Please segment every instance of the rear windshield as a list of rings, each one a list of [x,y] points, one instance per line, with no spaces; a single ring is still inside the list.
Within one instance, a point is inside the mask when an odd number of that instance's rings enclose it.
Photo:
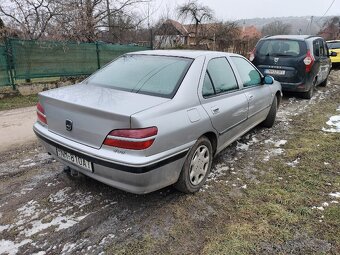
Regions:
[[[260,42],[258,47],[257,54],[264,56],[286,56],[297,57],[306,54],[306,44],[302,41],[293,40],[279,39],[274,39],[276,40],[270,39],[272,40],[264,40]]]
[[[118,58],[101,70],[92,75],[87,82],[96,85],[115,88],[115,89],[150,95],[172,98],[176,92],[193,60],[186,58],[161,56],[143,55],[132,55],[128,54]]]
[[[327,45],[329,49],[340,49],[340,42],[328,42]]]

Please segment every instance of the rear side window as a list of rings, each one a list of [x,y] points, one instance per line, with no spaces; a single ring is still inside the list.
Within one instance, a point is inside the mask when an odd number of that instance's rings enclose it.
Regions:
[[[257,48],[257,54],[264,56],[288,56],[295,57],[300,56],[304,54],[306,54],[306,46],[304,42],[302,41],[293,40],[279,39],[272,39],[270,40],[264,40],[260,42],[258,47]]]
[[[191,59],[176,57],[157,56],[145,55],[124,55],[111,63],[101,70],[97,72],[89,78],[88,83],[95,85],[110,87],[119,90],[129,91],[131,92],[158,96],[170,98],[173,97],[176,92],[178,87],[182,81],[193,60]]]
[[[244,87],[248,87],[257,85],[261,84],[261,77],[258,71],[246,60],[242,58],[238,57],[232,57],[232,60],[235,64],[242,80],[243,84]]]
[[[204,81],[202,94],[205,96],[231,91],[238,89],[238,85],[235,76],[231,67],[227,59],[223,57],[224,58],[216,58],[209,61]]]

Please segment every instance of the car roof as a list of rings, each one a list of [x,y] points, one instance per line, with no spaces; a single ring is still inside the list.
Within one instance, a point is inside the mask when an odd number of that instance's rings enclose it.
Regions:
[[[181,57],[188,58],[197,58],[201,56],[209,56],[214,55],[219,56],[240,56],[240,55],[232,53],[220,52],[216,51],[212,51],[192,50],[149,50],[145,51],[142,51],[126,53],[129,54],[148,55],[167,56]]]
[[[340,41],[340,40],[330,40],[325,42],[329,43],[339,43]]]
[[[274,36],[269,36],[262,39],[285,39],[298,40],[302,40],[302,41],[312,38],[322,38],[318,36],[308,35],[276,35]]]

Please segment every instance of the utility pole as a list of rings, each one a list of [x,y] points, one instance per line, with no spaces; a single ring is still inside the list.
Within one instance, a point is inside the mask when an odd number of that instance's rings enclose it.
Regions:
[[[148,3],[148,16],[147,14],[148,20],[148,28],[150,32],[150,48],[153,49],[153,32],[151,27],[150,26],[150,0]]]
[[[310,34],[312,34],[312,27],[314,16],[311,16],[310,29]]]
[[[108,24],[108,28],[109,38],[108,38],[111,44],[113,42],[112,37],[112,22],[111,22],[112,20],[110,6],[110,0],[106,0],[107,8],[107,12]]]

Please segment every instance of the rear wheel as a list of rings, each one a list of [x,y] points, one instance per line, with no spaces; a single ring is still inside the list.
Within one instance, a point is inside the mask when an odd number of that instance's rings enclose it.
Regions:
[[[328,77],[318,86],[325,87],[326,87],[328,81]]]
[[[266,118],[261,124],[261,125],[265,127],[270,128],[274,125],[276,117],[277,109],[277,97],[275,96],[269,112]]]
[[[311,99],[313,97],[315,84],[316,82],[316,80],[315,80],[312,85],[310,89],[308,90],[310,91],[304,92],[302,94],[302,98],[307,99]]]
[[[204,184],[210,171],[212,162],[212,147],[211,143],[208,138],[204,137],[199,138],[195,144],[191,149],[186,159],[179,178],[175,185],[176,189],[185,193],[193,193],[198,191]]]

